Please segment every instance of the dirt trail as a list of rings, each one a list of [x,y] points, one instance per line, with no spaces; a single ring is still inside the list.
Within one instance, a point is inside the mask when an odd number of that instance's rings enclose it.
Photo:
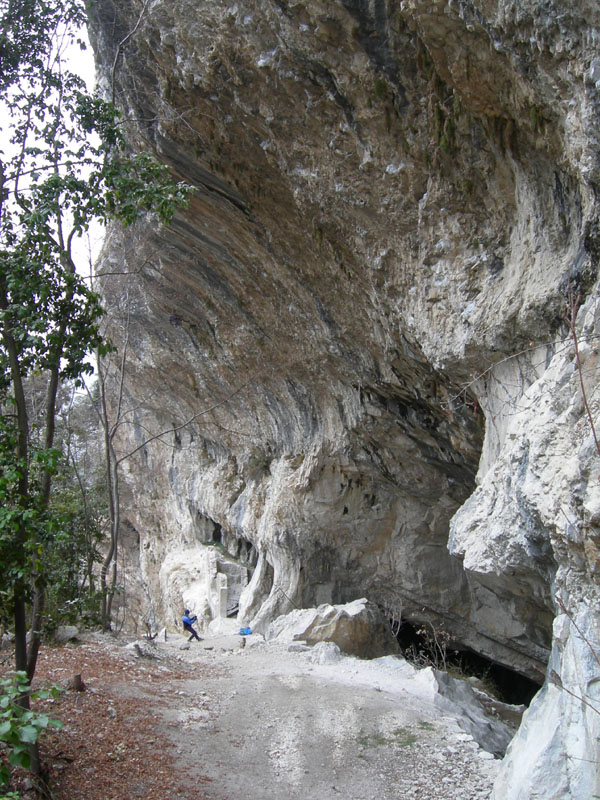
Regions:
[[[392,668],[388,660],[369,662],[347,657],[335,664],[323,665],[311,663],[311,652],[289,652],[285,646],[248,641],[241,650],[242,636],[224,636],[191,643],[189,650],[181,650],[183,636],[171,636],[167,642],[156,643],[157,655],[166,660],[183,660],[189,667],[189,680],[178,681],[168,705],[156,707],[162,729],[192,777],[208,776],[211,780],[202,784],[203,795],[212,800],[339,800],[434,800],[475,800],[489,797],[498,764],[462,731],[453,717],[441,716],[439,711]],[[195,668],[202,665],[213,667],[201,681],[194,678]]]

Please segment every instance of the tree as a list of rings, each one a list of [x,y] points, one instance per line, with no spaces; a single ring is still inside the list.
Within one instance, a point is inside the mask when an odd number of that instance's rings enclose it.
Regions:
[[[42,557],[59,537],[60,519],[50,501],[54,477],[62,458],[56,444],[57,396],[61,382],[68,380],[81,387],[85,375],[93,371],[87,356],[92,350],[104,355],[110,347],[98,330],[102,311],[100,300],[77,271],[74,244],[94,222],[115,219],[128,226],[145,213],[156,213],[163,223],[168,223],[178,206],[185,203],[190,187],[173,181],[167,168],[148,154],[130,154],[122,136],[120,115],[112,104],[88,93],[82,80],[65,68],[64,47],[78,41],[78,32],[86,19],[83,0],[0,0],[0,104],[4,107],[0,127],[5,145],[0,157],[0,556],[4,569],[4,592],[10,592],[15,628],[15,667],[32,679],[36,665],[45,602],[47,573]],[[33,376],[43,381],[45,398],[39,436],[35,437],[24,384]],[[31,638],[27,645],[27,608],[31,608]]]
[[[115,449],[115,438],[124,419],[124,411],[123,407],[125,380],[125,368],[129,342],[129,308],[128,289],[125,290],[125,302],[126,320],[123,332],[119,337],[119,357],[113,363],[110,352],[103,358],[98,355],[97,361],[98,365],[97,402],[93,403],[96,410],[103,434],[105,475],[108,499],[109,541],[100,569],[101,617],[103,628],[110,628],[111,623],[113,599],[117,588],[118,562],[118,555],[120,540],[121,510],[119,458]],[[111,378],[116,389],[112,404],[108,401],[108,385]]]
[[[47,598],[44,629],[51,630],[62,622],[80,622],[97,624],[100,620],[100,594],[97,579],[97,566],[102,560],[101,550],[106,533],[106,491],[97,418],[87,396],[76,390],[70,383],[62,387],[62,395],[59,399],[59,416],[57,420],[57,439],[63,455],[60,469],[54,477],[50,505],[53,517],[57,522],[57,536],[44,548],[43,559],[48,578]]]

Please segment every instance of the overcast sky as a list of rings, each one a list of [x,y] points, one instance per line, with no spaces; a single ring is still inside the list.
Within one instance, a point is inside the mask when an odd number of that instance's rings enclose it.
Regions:
[[[92,49],[87,36],[87,32],[84,28],[81,32],[81,37],[87,44],[87,49],[82,51],[78,45],[73,45],[65,51],[67,65],[70,70],[85,80],[89,92],[93,92],[95,85],[95,63]],[[89,274],[90,257],[93,262],[99,254],[104,236],[104,229],[102,225],[96,224],[91,226],[88,235],[82,237],[74,242],[75,262],[79,272],[85,275]]]

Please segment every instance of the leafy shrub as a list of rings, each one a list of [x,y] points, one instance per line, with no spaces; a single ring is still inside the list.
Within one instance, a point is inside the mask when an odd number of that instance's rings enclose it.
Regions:
[[[19,766],[28,769],[31,761],[30,748],[35,745],[42,730],[48,727],[62,728],[62,723],[51,719],[45,714],[30,710],[19,702],[24,696],[33,699],[45,699],[58,694],[59,690],[54,687],[47,690],[41,689],[31,693],[26,673],[19,670],[0,682],[0,739],[8,748],[8,764],[0,763],[0,788],[9,785],[11,774],[11,767]],[[13,793],[1,796],[0,799],[19,797]]]

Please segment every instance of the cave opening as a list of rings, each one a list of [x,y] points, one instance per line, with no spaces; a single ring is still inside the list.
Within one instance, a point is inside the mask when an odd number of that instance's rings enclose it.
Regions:
[[[214,526],[212,532],[212,542],[218,544],[222,543],[222,526],[218,523],[214,522]]]
[[[445,669],[451,673],[460,673],[459,677],[476,677],[483,682],[485,690],[505,703],[528,706],[540,687],[538,683],[515,671],[467,648],[457,649],[449,643],[449,638],[444,634],[431,635],[426,625],[420,627],[402,619],[401,625],[395,625],[396,637],[403,655],[406,660],[418,666],[432,666],[438,669]]]

